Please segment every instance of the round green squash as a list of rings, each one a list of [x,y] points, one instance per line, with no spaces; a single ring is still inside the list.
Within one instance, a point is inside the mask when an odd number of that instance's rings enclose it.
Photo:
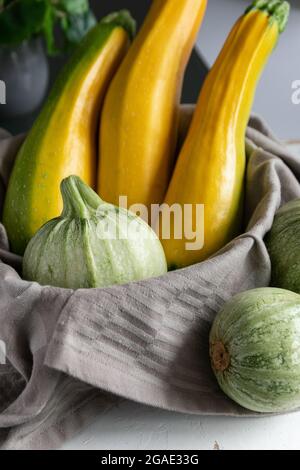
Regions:
[[[212,367],[219,384],[224,393],[240,405],[252,411],[265,413],[290,411],[300,407],[300,296],[295,293],[281,289],[273,288],[260,288],[239,294],[226,304],[217,316],[213,324],[210,335],[210,354]]]
[[[276,214],[272,228],[266,237],[265,242],[270,256],[272,269],[271,286],[278,287],[300,293],[300,200],[298,199],[285,204]]]
[[[63,210],[61,216],[50,221],[43,226],[30,241],[26,249],[23,260],[23,275],[24,279],[37,282],[41,284],[72,289],[106,287],[115,284],[122,284],[162,275],[167,272],[166,258],[161,244],[157,236],[148,224],[131,212],[104,202],[100,197],[77,176],[70,176],[62,181],[61,188],[63,203]]]

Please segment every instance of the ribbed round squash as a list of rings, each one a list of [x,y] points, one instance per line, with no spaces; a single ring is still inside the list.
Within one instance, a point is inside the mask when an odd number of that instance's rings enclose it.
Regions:
[[[277,213],[272,228],[265,240],[271,260],[272,268],[272,286],[288,289],[300,294],[300,200],[298,199],[285,204]]]
[[[160,241],[152,229],[143,220],[127,210],[112,205],[102,201],[98,195],[77,176],[70,176],[62,181],[61,188],[63,203],[63,211],[61,216],[46,223],[31,240],[26,248],[23,260],[23,275],[24,279],[37,282],[41,284],[73,289],[105,287],[115,284],[122,284],[162,275],[167,272],[166,260]]]
[[[234,297],[220,312],[215,319],[210,335],[210,352],[212,367],[221,388],[230,398],[245,408],[258,412],[282,412],[292,410],[300,407],[300,296],[292,292],[275,288],[261,288],[242,293]]]

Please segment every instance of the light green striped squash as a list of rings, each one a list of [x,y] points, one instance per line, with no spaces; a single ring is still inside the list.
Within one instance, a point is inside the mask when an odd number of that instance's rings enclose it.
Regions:
[[[210,354],[212,367],[221,389],[233,400],[240,405],[252,411],[265,413],[290,411],[300,407],[300,296],[292,292],[276,288],[261,288],[239,294],[226,304],[217,316],[213,324],[210,335]]]
[[[158,238],[151,228],[140,218],[125,209],[116,207],[101,200],[99,196],[78,177],[70,176],[61,182],[61,191],[63,199],[63,211],[60,217],[52,220],[45,224],[30,241],[25,252],[23,262],[23,275],[24,279],[37,282],[41,284],[74,289],[103,287],[135,281],[162,275],[167,272],[166,258],[161,244]]]
[[[265,240],[268,251],[270,256],[272,268],[272,277],[271,282],[272,286],[291,290],[300,294],[300,200],[298,199],[288,203],[279,209],[275,217],[273,225]]]

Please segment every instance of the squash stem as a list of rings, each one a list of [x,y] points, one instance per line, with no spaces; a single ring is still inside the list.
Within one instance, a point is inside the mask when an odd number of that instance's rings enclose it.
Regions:
[[[101,20],[101,24],[106,24],[110,25],[123,27],[128,34],[131,40],[133,39],[136,33],[136,22],[133,18],[128,10],[125,9],[109,14]]]
[[[288,21],[290,9],[290,5],[287,1],[279,0],[255,0],[247,10],[246,9],[246,14],[251,11],[255,10],[259,10],[266,13],[270,16],[270,20],[273,22],[274,20],[277,21],[280,33],[282,33],[285,29]]]
[[[61,182],[61,192],[63,200],[63,208],[62,217],[74,217],[83,219],[87,219],[91,217],[91,213],[95,213],[99,207],[103,202],[98,195],[77,176],[70,176]]]

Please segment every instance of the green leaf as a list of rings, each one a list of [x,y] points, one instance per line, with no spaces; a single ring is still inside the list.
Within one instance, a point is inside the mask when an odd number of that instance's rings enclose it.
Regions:
[[[89,4],[88,0],[61,0],[59,4],[59,7],[64,11],[69,14],[74,15],[81,15],[85,13],[89,10]]]
[[[14,45],[18,44],[36,34],[39,34],[42,30],[49,6],[47,0],[22,0],[22,2],[11,3],[11,5],[0,14],[0,44]]]
[[[46,41],[48,53],[52,55],[59,52],[55,44],[54,31],[56,23],[59,23],[64,34],[66,45],[78,43],[82,38],[96,22],[95,17],[89,8],[89,0],[0,0],[0,45],[16,46],[25,40],[28,40],[34,36],[43,34]]]
[[[83,14],[79,15],[70,15],[67,21],[64,26],[62,25],[64,29],[65,36],[67,43],[72,44],[78,44],[81,40],[87,33],[96,23],[97,21],[93,13],[89,10]]]

